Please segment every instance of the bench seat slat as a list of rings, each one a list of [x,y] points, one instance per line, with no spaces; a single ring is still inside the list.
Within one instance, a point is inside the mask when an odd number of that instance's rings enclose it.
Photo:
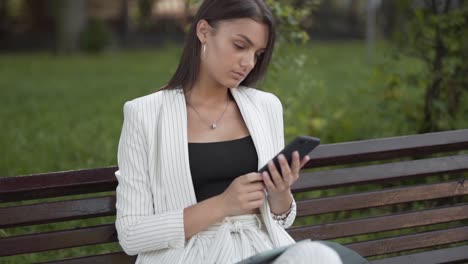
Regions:
[[[446,157],[431,158],[420,160],[406,161],[391,163],[340,169],[303,173],[293,187],[293,192],[299,192],[350,185],[355,184],[376,183],[405,178],[411,178],[446,173],[451,173],[464,171],[468,171],[468,155],[459,155]]]
[[[40,252],[52,250],[105,243],[116,242],[117,238],[115,227],[112,223],[107,225],[103,225],[69,230],[64,230],[44,233],[0,238],[0,256],[8,256],[36,252]]]
[[[433,184],[428,184],[409,187],[398,188],[376,191],[329,197],[303,200],[297,201],[297,216],[307,216],[349,210],[361,209],[395,204],[409,202],[428,200],[449,197],[459,196],[468,194],[468,185],[465,185],[458,181]]]
[[[50,264],[134,264],[136,260],[136,256],[129,256],[122,252],[114,252],[116,253],[101,254],[99,255],[83,257],[66,259],[62,260],[47,262],[43,262]]]
[[[116,212],[115,207],[115,196],[105,196],[107,197],[102,197],[46,203],[11,207],[0,208],[0,228],[9,228],[13,227],[55,222],[95,217],[115,215]]]
[[[390,215],[347,221],[304,227],[291,228],[288,231],[295,240],[301,240],[309,238],[316,240],[322,240],[338,238],[393,230],[428,225],[447,222],[459,220],[468,219],[468,204],[463,205],[446,207],[445,208],[435,209]]]
[[[372,264],[427,264],[450,263],[466,263],[468,260],[468,245],[463,246],[441,249],[435,250],[412,254],[405,255],[401,256],[382,259],[371,261]]]
[[[460,242],[468,241],[468,226],[455,228],[414,234],[383,239],[347,244],[347,246],[366,257],[398,252],[428,247]]]
[[[45,198],[68,195],[92,193],[108,191],[114,191],[117,185],[117,182],[114,174],[118,167],[113,167],[79,170],[75,171],[69,171],[32,175],[28,176],[8,177],[0,177],[0,202],[9,202]]]
[[[306,168],[347,164],[380,160],[398,158],[408,156],[417,156],[442,152],[464,150],[468,149],[468,129],[448,131],[415,135],[376,139],[358,141],[354,142],[341,143],[322,145],[310,153],[311,160],[306,166]]]

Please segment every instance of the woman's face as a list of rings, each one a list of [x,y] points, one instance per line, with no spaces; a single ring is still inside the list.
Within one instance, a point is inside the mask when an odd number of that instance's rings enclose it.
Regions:
[[[199,22],[197,34],[202,44],[201,57],[201,72],[207,77],[211,79],[221,86],[232,88],[237,87],[247,76],[254,67],[258,58],[264,51],[267,45],[268,39],[268,26],[248,18],[237,19],[220,21],[215,29],[203,20]],[[204,53],[203,51],[203,44],[207,45]]]

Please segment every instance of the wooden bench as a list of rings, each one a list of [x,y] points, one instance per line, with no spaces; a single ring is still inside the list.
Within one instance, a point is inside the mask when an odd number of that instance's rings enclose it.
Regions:
[[[334,240],[347,245],[375,263],[459,263],[468,261],[468,184],[464,182],[468,174],[468,129],[445,132],[324,145],[312,152],[310,161],[294,188],[298,203],[298,213],[297,226],[289,229],[290,234],[297,240],[308,238],[323,240]],[[114,174],[116,167],[42,174],[29,176],[0,178],[0,262],[9,260],[21,263],[53,260],[57,263],[133,263],[136,259],[123,254],[117,244],[117,237],[113,222],[115,215],[115,197],[113,192],[117,184]],[[93,245],[80,251],[55,250],[79,247]],[[41,253],[31,258],[29,253],[53,251],[44,257]]]

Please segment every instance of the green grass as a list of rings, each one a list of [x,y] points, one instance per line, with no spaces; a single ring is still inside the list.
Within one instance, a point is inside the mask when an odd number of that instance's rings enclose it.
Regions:
[[[4,176],[93,167],[102,167],[116,164],[116,155],[118,140],[122,123],[122,108],[125,101],[152,92],[166,82],[175,67],[178,48],[168,48],[158,51],[133,52],[95,56],[56,57],[48,54],[20,55],[0,55],[0,118],[3,127],[0,137],[2,152],[0,159],[0,175]]]

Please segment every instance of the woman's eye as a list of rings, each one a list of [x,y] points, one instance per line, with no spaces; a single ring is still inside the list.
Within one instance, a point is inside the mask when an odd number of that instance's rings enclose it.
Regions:
[[[236,44],[234,44],[235,47],[240,50],[244,49],[244,47],[240,45]]]

